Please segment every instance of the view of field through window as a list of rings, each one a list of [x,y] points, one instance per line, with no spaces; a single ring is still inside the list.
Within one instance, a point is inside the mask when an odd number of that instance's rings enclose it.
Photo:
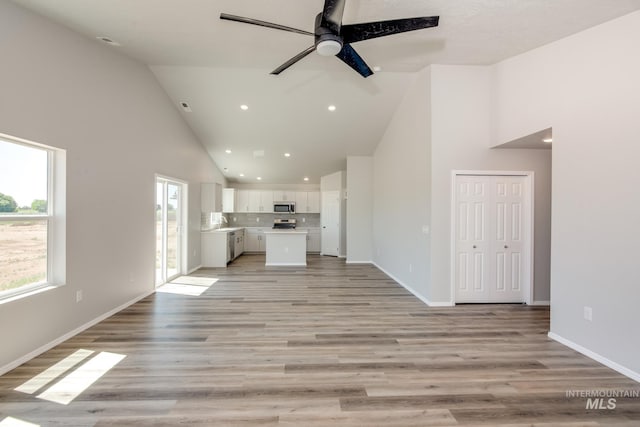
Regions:
[[[0,139],[0,292],[16,289],[27,285],[47,281],[47,252],[48,202],[47,198],[48,154],[46,150],[36,147],[10,142]]]

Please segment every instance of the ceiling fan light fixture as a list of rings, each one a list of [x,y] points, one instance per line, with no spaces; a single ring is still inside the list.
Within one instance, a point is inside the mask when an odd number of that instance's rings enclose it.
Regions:
[[[321,41],[317,44],[316,49],[317,53],[322,56],[334,56],[340,52],[342,48],[342,44],[338,40],[330,39]]]

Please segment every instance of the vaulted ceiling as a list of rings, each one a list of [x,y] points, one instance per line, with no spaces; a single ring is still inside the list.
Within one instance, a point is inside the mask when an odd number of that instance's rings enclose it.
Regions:
[[[324,0],[12,0],[17,3],[91,38],[108,37],[121,45],[113,48],[149,66],[214,160],[230,181],[250,183],[260,176],[263,183],[303,183],[303,177],[310,177],[309,183],[318,183],[321,176],[344,168],[346,156],[372,154],[415,72],[431,64],[492,64],[639,9],[639,0],[346,0],[344,24],[410,17],[440,15],[439,27],[360,42],[353,45],[371,67],[382,69],[366,80],[335,58],[312,54],[278,76],[268,74],[275,68],[314,43],[310,36],[220,20],[221,12],[259,19],[313,32],[315,15],[322,10]],[[187,102],[192,111],[186,113],[180,106],[181,102]],[[328,111],[328,105],[335,105],[335,112]]]

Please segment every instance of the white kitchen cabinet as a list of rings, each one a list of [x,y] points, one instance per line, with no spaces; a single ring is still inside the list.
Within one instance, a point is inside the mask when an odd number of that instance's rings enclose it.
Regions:
[[[296,192],[295,196],[296,206],[296,213],[320,213],[320,192],[313,191],[311,192]]]
[[[236,198],[236,190],[232,188],[224,188],[222,191],[222,212],[227,213],[231,213],[235,212]]]
[[[273,201],[276,202],[291,202],[296,201],[297,203],[296,196],[296,192],[294,191],[289,191],[275,190],[277,191],[273,191]]]
[[[273,213],[273,191],[261,190],[249,190],[248,199],[248,204],[249,208],[248,212],[257,213]]]
[[[321,249],[321,233],[320,228],[311,228],[307,230],[307,252],[319,253]]]
[[[235,245],[235,257],[237,257],[243,254],[245,249],[244,250],[245,242],[245,230],[244,229],[236,231],[235,236],[236,240]]]
[[[230,260],[230,256],[228,240],[228,233],[215,232],[201,232],[201,262],[203,267],[225,267]]]
[[[245,228],[245,251],[250,252],[265,252],[265,241],[266,243],[264,232],[265,230],[269,230],[269,228]]]
[[[318,191],[307,192],[307,205],[308,213],[320,213],[320,192]]]
[[[249,207],[249,190],[236,190],[235,212],[245,213],[250,212]]]
[[[201,183],[201,212],[207,213],[214,212],[222,212],[222,185],[218,183]]]

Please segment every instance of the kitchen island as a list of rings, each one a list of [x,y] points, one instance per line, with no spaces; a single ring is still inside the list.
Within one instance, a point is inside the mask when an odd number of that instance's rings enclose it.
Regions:
[[[293,229],[284,229],[280,230],[274,229],[275,230],[265,231],[266,245],[266,266],[307,266],[306,257],[307,231],[300,231]]]

